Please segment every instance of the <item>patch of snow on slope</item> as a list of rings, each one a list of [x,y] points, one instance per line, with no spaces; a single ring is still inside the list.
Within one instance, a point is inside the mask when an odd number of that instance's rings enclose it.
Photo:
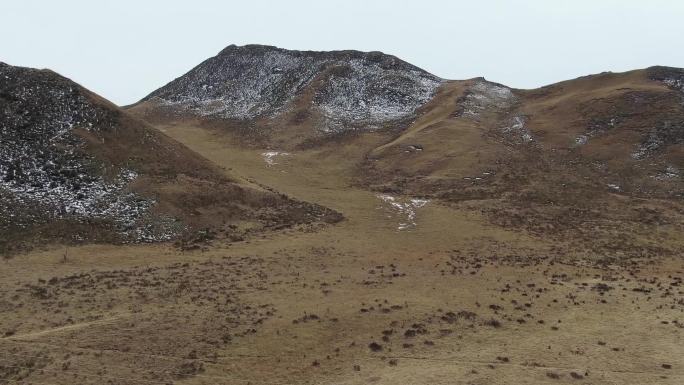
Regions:
[[[526,121],[526,116],[514,116],[510,121],[509,125],[501,129],[504,134],[511,136],[514,141],[520,143],[528,143],[533,141],[533,137],[531,132],[529,130],[525,125]]]
[[[676,166],[671,165],[667,165],[665,169],[654,176],[655,179],[660,180],[667,180],[680,177],[680,170],[675,167]]]
[[[684,142],[684,135],[682,135],[684,128],[680,122],[666,120],[660,123],[657,127],[650,131],[647,137],[638,145],[636,149],[631,155],[633,159],[640,160],[644,159],[651,155],[660,151],[670,145]]]
[[[667,78],[662,80],[667,86],[673,89],[676,89],[682,92],[684,92],[684,79],[676,78]]]
[[[684,94],[684,69],[679,68],[663,67],[653,67],[648,69],[650,79],[656,81],[661,82],[669,88],[673,90],[678,91]]]
[[[264,160],[269,167],[273,166],[273,165],[277,164],[276,159],[276,157],[282,156],[286,156],[290,155],[289,153],[285,152],[272,151],[268,151],[261,154],[264,159]]]
[[[405,68],[383,68],[380,64],[364,59],[354,59],[348,62],[338,62],[333,65],[344,70],[340,73],[334,71],[329,81],[316,95],[314,99],[314,105],[320,108],[323,114],[330,122],[328,130],[343,128],[346,124],[371,123],[376,125],[404,118],[411,115],[431,98],[441,81],[420,70]]]
[[[486,110],[490,110],[505,109],[511,107],[517,99],[510,88],[483,80],[480,80],[468,89],[464,98],[461,102],[462,111],[462,115],[476,120],[482,112]]]
[[[375,195],[388,205],[395,213],[399,215],[402,219],[397,228],[400,231],[417,227],[416,216],[416,210],[421,208],[428,204],[429,200],[420,199],[414,198],[415,199],[404,200],[385,194]]]
[[[580,146],[585,145],[588,141],[589,137],[586,135],[580,135],[575,138],[575,146]]]

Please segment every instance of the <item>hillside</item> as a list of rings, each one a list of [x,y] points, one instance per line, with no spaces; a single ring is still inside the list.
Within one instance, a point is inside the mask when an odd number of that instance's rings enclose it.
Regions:
[[[624,73],[602,73],[531,90],[515,89],[480,78],[465,80],[443,80],[391,56],[379,53],[290,51],[268,46],[229,47],[127,110],[180,137],[206,130],[226,139],[226,148],[252,148],[268,155],[268,162],[286,158],[311,156],[311,162],[338,159],[334,167],[353,175],[349,184],[380,193],[435,200],[483,214],[496,226],[513,228],[540,236],[570,240],[585,252],[607,251],[632,254],[648,254],[669,249],[649,235],[657,226],[671,236],[681,231],[684,192],[684,103],[681,69],[658,67]],[[340,150],[351,146],[359,148],[352,157],[341,158]]]
[[[333,213],[319,207],[293,201],[262,189],[257,190],[237,184],[220,169],[181,144],[128,115],[112,104],[54,72],[11,66],[0,62],[0,140],[0,213],[0,250],[6,252],[20,250],[37,243],[60,241],[69,243],[98,241],[117,242],[142,242],[165,241],[194,236],[197,231],[220,232],[237,239],[249,231],[318,221]]]
[[[652,239],[652,230],[670,228],[674,235],[681,231],[684,183],[681,172],[684,166],[684,96],[680,89],[682,70],[658,67],[621,74],[607,73],[564,82],[533,90],[515,90],[480,79],[448,82],[426,107],[423,115],[409,128],[386,143],[371,150],[359,175],[360,183],[371,189],[440,199],[453,204],[468,206],[485,214],[501,226],[522,228],[543,237],[578,238],[577,245],[582,248],[648,254],[663,247],[662,241]]]
[[[681,385],[684,381],[684,233],[682,113],[684,99],[682,70],[661,67],[588,76],[532,90],[515,89],[483,79],[442,80],[388,55],[350,51],[325,53],[288,51],[264,46],[230,47],[139,103],[120,109],[55,73],[2,65],[0,76],[1,139],[0,144],[0,213],[6,213],[0,235],[5,247],[25,250],[34,245],[63,242],[73,246],[36,248],[0,262],[0,384],[246,384],[367,385],[540,384]],[[177,239],[177,243],[147,241]]]
[[[268,131],[273,139],[282,133],[287,140],[292,139],[283,130],[284,126],[306,127],[294,143],[301,144],[305,139],[357,130],[371,130],[412,119],[418,109],[430,99],[443,80],[397,58],[378,52],[338,51],[323,52],[287,50],[269,46],[249,45],[240,47],[231,45],[182,76],[153,92],[132,108],[151,121],[167,122],[185,118],[196,117],[228,128],[243,129],[256,126],[260,132],[249,131],[261,140]]]

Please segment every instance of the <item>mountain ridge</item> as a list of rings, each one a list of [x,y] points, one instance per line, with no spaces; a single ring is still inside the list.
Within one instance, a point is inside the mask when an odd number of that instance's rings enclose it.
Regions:
[[[118,108],[112,103],[53,71],[11,66],[3,63],[0,67],[0,138],[0,207],[3,214],[0,220],[0,252],[14,251],[47,241],[82,242],[147,242],[170,241],[192,236],[198,231],[219,231],[230,238],[242,238],[246,233],[239,223],[248,224],[255,230],[332,220],[337,214],[321,207],[296,201],[275,193],[242,185],[223,170],[180,143]]]
[[[372,125],[377,126],[409,117],[428,100],[443,80],[393,56],[377,52],[345,51],[292,51],[270,46],[252,45],[238,47],[231,44],[215,56],[206,60],[182,76],[153,92],[138,103],[157,102],[160,108],[169,107],[195,115],[240,121],[272,117],[301,102],[308,105],[318,121],[317,126],[324,131],[340,131]]]

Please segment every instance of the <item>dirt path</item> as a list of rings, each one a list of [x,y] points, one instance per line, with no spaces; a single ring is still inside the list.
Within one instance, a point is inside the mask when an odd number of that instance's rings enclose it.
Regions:
[[[16,341],[38,339],[49,335],[73,331],[77,331],[81,329],[115,323],[125,317],[125,315],[116,315],[116,316],[85,322],[80,322],[69,325],[25,333],[15,334],[1,339]]]

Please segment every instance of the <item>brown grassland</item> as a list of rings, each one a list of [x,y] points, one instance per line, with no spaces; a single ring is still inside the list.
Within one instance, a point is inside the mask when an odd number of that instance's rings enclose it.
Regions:
[[[282,120],[294,130],[273,130],[268,138],[245,136],[245,128],[231,131],[188,119],[153,123],[162,132],[207,159],[230,180],[249,190],[272,191],[338,211],[345,218],[338,223],[294,226],[262,232],[240,240],[217,236],[180,248],[171,244],[48,246],[0,261],[0,384],[241,384],[264,385],[293,384],[684,384],[684,270],[681,205],[658,195],[636,198],[629,194],[605,193],[605,185],[617,177],[646,184],[648,172],[618,165],[603,175],[589,167],[592,160],[628,160],[635,129],[620,130],[577,150],[571,143],[593,117],[599,98],[618,110],[634,92],[668,93],[665,87],[650,84],[637,72],[619,76],[599,75],[586,90],[584,80],[520,94],[519,114],[533,117],[528,126],[546,147],[513,151],[506,137],[488,137],[482,126],[500,127],[498,114],[483,115],[480,122],[459,119],[456,103],[471,81],[447,83],[411,126],[402,131],[380,130],[316,143],[317,137],[298,142],[306,123]],[[681,144],[661,156],[682,167]],[[130,110],[144,116],[145,105]]]
[[[353,168],[370,141],[382,142],[381,134],[337,144],[336,151],[324,148],[292,152],[268,166],[260,154],[267,149],[245,148],[227,136],[195,126],[170,125],[159,128],[251,186],[268,186],[295,198],[329,207],[345,214],[344,222],[315,229],[293,228],[234,243],[219,240],[198,250],[182,251],[169,245],[52,247],[3,261],[0,269],[1,295],[0,383],[53,384],[413,384],[551,384],[574,383],[611,384],[681,384],[684,380],[682,259],[659,257],[612,260],[574,256],[568,244],[496,226],[476,212],[432,201],[416,211],[415,227],[400,232],[396,227],[405,218],[373,193],[355,186]]]

